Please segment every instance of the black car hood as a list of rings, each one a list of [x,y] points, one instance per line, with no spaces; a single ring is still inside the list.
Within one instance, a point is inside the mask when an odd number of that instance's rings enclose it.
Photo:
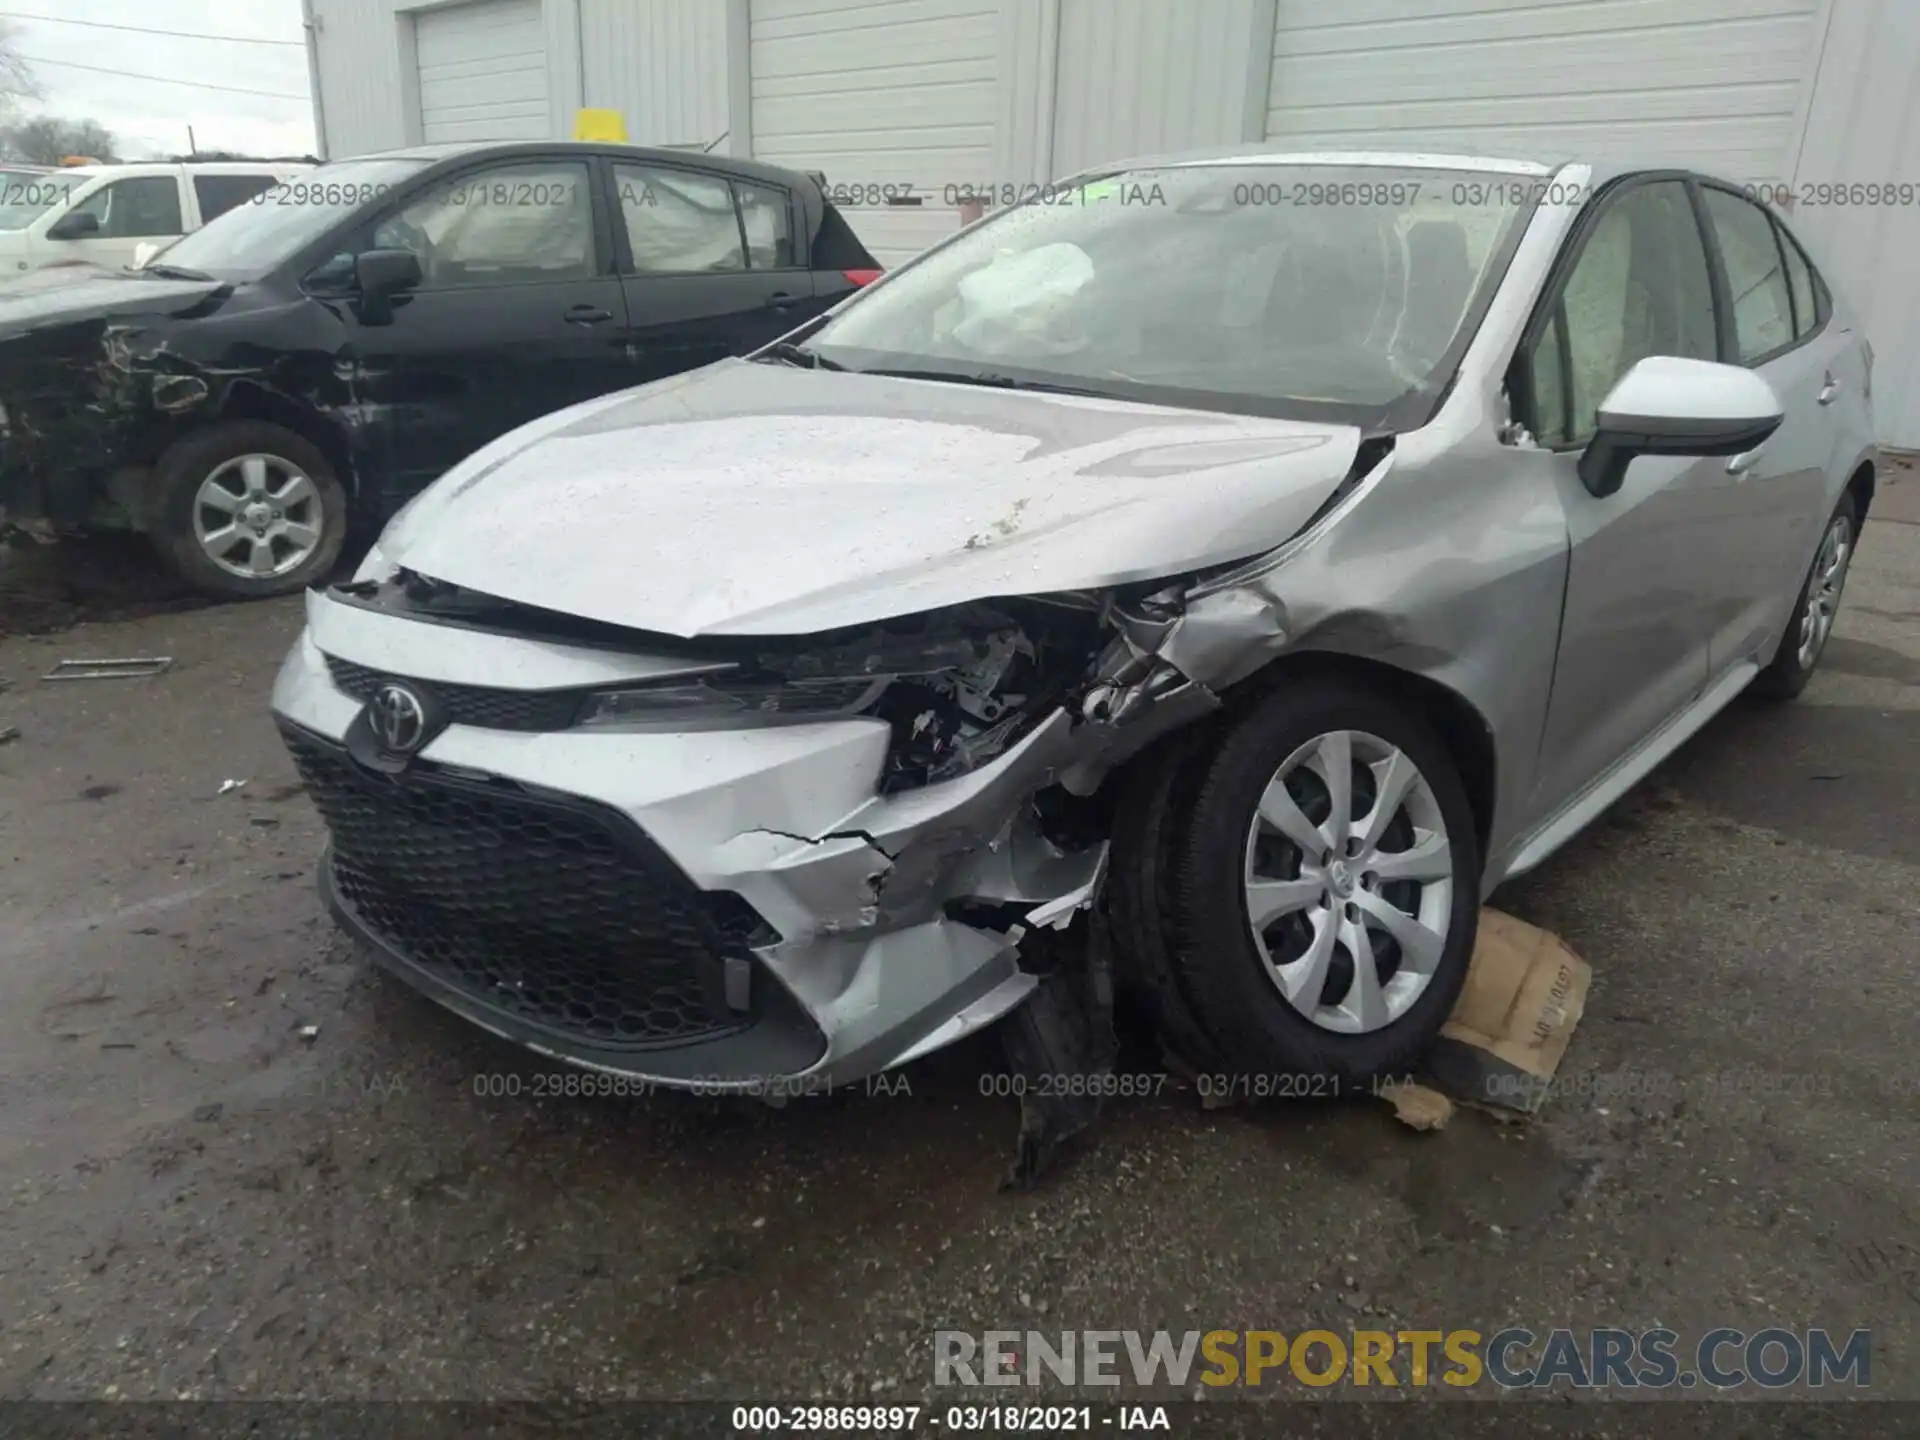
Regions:
[[[0,285],[0,341],[54,325],[109,317],[177,314],[203,305],[211,297],[231,287],[216,280],[172,280],[148,274],[116,272],[93,266],[60,266],[41,270]]]

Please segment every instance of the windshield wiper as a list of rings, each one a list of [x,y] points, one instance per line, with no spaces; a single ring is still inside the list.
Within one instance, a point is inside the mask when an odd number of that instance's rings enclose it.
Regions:
[[[210,281],[216,278],[205,272],[184,267],[162,263],[151,262],[141,268],[141,273],[157,275],[164,278],[194,281]]]
[[[1045,381],[1028,380],[992,372],[970,372],[924,369],[894,368],[860,369],[854,373],[886,377],[948,382],[985,387],[1110,399],[1115,398],[1110,392],[1088,387]]]
[[[762,349],[752,358],[777,360],[807,368],[835,371],[845,371],[845,366],[803,346],[789,341],[777,341]]]

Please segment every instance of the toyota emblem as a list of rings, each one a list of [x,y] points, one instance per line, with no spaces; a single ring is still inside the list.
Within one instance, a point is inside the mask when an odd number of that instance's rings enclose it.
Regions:
[[[373,693],[367,708],[369,723],[384,748],[396,754],[410,754],[420,747],[426,737],[427,721],[425,705],[417,693],[405,685],[389,682],[383,684]]]

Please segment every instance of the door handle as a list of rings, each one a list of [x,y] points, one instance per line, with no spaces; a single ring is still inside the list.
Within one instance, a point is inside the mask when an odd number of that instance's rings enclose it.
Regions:
[[[786,292],[776,292],[768,298],[767,304],[769,308],[776,310],[787,310],[797,303],[799,298]]]
[[[566,312],[565,319],[567,323],[587,325],[600,323],[613,318],[608,310],[587,304],[579,304],[572,307]]]
[[[1737,476],[1745,474],[1758,462],[1762,455],[1764,446],[1758,446],[1735,456],[1728,460],[1725,467],[1726,473]]]
[[[1823,386],[1817,397],[1817,402],[1823,406],[1831,404],[1837,396],[1840,390],[1840,384],[1830,372],[1825,375]]]

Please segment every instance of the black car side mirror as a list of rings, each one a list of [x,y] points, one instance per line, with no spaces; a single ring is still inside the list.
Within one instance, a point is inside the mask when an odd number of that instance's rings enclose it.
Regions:
[[[354,269],[361,323],[382,326],[391,322],[395,297],[418,286],[423,278],[419,257],[408,249],[370,249],[356,256]]]
[[[100,228],[100,217],[93,211],[75,209],[60,217],[46,230],[47,238],[57,240],[73,240],[97,234]]]
[[[1758,447],[1780,426],[1784,415],[1780,400],[1764,377],[1739,366],[1668,356],[1649,356],[1634,364],[1599,406],[1596,431],[1578,462],[1578,475],[1594,497],[1607,497],[1619,491],[1632,460],[1640,455],[1737,456]]]

